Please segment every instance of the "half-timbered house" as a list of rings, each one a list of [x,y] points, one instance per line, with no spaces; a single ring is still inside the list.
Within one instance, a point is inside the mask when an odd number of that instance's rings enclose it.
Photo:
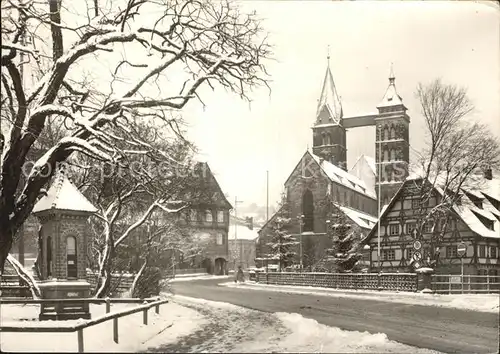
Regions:
[[[463,272],[467,275],[500,275],[500,179],[486,178],[479,191],[461,190],[459,194],[460,198],[448,213],[437,220],[431,219],[424,224],[420,235],[416,226],[420,200],[418,184],[422,180],[412,179],[406,180],[383,212],[380,219],[380,263],[378,257],[378,245],[379,241],[378,224],[374,226],[367,238],[367,243],[370,247],[370,267],[372,271],[395,272],[410,272],[426,263],[434,261],[434,269],[437,274],[461,274],[463,261]],[[432,195],[425,207],[428,211],[436,206],[443,194],[439,188],[434,188]],[[457,249],[462,242],[466,245],[466,253],[461,258]],[[443,227],[447,228],[442,232]]]

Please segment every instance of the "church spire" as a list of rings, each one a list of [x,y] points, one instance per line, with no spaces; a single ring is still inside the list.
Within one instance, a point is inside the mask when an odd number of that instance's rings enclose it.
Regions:
[[[382,100],[377,107],[378,108],[388,107],[395,106],[402,106],[402,108],[406,109],[403,103],[402,97],[398,95],[395,84],[395,77],[394,73],[393,64],[391,63],[389,78],[389,85]]]
[[[328,45],[327,60],[327,67],[323,83],[321,94],[318,102],[316,118],[318,124],[335,123],[339,124],[343,116],[342,106],[334,83],[333,76],[330,69],[330,49]]]

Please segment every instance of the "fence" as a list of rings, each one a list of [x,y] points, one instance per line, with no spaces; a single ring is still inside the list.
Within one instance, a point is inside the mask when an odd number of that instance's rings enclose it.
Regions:
[[[410,291],[415,292],[418,288],[418,279],[416,274],[412,273],[309,273],[284,272],[278,273],[264,273],[258,272],[256,275],[257,282],[279,285],[311,286],[339,289],[370,290]]]
[[[500,293],[500,276],[488,275],[449,275],[451,274],[444,275],[438,274],[440,275],[432,275],[432,290],[437,293],[446,293],[450,294],[457,293]]]
[[[151,307],[155,307],[155,313],[159,314],[160,305],[168,303],[168,300],[150,299],[111,299],[72,299],[30,300],[0,300],[0,305],[5,304],[48,304],[65,302],[68,303],[79,303],[83,302],[95,304],[106,304],[106,314],[95,319],[86,321],[83,323],[71,326],[54,327],[50,326],[39,326],[35,327],[17,326],[0,326],[0,332],[49,333],[77,332],[78,352],[84,352],[84,329],[113,319],[113,339],[115,343],[119,343],[118,319],[138,312],[143,311],[143,324],[148,326],[148,311]],[[111,303],[144,303],[136,308],[124,310],[114,313],[110,313]]]
[[[0,285],[0,293],[1,297],[9,297],[30,298],[32,295],[28,286],[24,280],[17,275],[10,274],[2,275]]]

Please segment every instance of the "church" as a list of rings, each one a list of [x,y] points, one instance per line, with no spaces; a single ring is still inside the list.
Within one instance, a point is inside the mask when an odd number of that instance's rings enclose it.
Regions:
[[[391,67],[388,87],[380,103],[376,106],[378,113],[374,114],[345,117],[330,67],[329,56],[312,130],[312,151],[306,150],[284,184],[286,201],[289,206],[293,222],[291,228],[293,234],[300,235],[300,263],[308,263],[311,268],[322,258],[329,241],[326,235],[327,225],[331,220],[332,203],[335,209],[345,214],[349,221],[359,226],[362,231],[361,237],[367,236],[377,221],[378,209],[378,190],[382,206],[387,204],[402,185],[408,175],[409,155],[409,129],[410,119],[402,99],[397,93],[394,74]],[[347,169],[347,130],[366,126],[375,126],[375,158],[361,155],[351,169]],[[272,223],[276,214],[259,230],[257,249],[257,259],[265,259],[269,251],[267,244],[272,233]],[[304,253],[307,244],[316,246],[314,261],[306,262]],[[376,177],[377,172],[381,172],[379,185]]]

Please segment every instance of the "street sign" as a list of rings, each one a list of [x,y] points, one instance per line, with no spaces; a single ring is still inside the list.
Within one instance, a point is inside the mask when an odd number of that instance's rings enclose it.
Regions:
[[[457,247],[457,253],[459,257],[464,257],[466,255],[467,249],[467,245],[463,242],[461,242]]]
[[[419,261],[422,259],[422,255],[419,251],[415,251],[413,255],[413,259],[418,262]]]
[[[422,246],[420,241],[416,240],[413,244],[413,248],[416,250],[420,250]]]

